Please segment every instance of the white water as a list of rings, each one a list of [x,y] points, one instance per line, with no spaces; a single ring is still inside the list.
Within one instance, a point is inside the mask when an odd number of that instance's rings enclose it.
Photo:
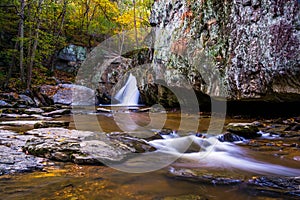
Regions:
[[[197,167],[220,168],[228,169],[232,168],[239,169],[245,171],[253,172],[263,174],[273,174],[288,176],[300,176],[300,169],[295,169],[287,167],[263,162],[253,159],[249,158],[247,154],[244,149],[232,143],[223,142],[219,142],[216,137],[205,138],[201,138],[194,136],[187,136],[183,137],[163,139],[150,141],[149,144],[153,146],[159,150],[157,151],[167,154],[178,157],[187,161],[185,163],[196,162]],[[190,153],[184,153],[191,145],[198,145],[200,149],[199,151]]]
[[[135,77],[131,74],[130,74],[126,83],[119,91],[115,96],[114,98],[120,102],[118,105],[127,106],[134,106],[138,105],[139,95],[139,91],[137,87],[137,81]]]

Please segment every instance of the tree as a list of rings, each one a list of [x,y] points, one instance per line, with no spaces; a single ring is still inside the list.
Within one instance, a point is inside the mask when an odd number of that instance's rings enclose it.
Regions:
[[[24,14],[25,4],[25,0],[20,0],[20,6],[21,4],[20,13],[20,44],[20,65],[21,81],[23,85],[25,82],[25,76],[23,63],[24,55]]]
[[[28,66],[27,79],[27,90],[30,90],[31,86],[32,73],[32,69],[35,59],[36,52],[38,44],[39,34],[41,22],[41,16],[40,16],[42,9],[43,0],[39,0],[38,2],[36,18],[36,22],[35,35],[32,49],[30,57],[30,61]]]

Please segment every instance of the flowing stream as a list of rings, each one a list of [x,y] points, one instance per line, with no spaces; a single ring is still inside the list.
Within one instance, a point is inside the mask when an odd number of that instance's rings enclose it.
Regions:
[[[255,151],[241,145],[233,143],[221,142],[217,140],[218,135],[208,135],[204,138],[195,136],[187,127],[186,130],[180,130],[167,135],[163,135],[163,139],[148,141],[152,146],[156,147],[157,151],[142,154],[127,160],[123,163],[110,166],[84,166],[67,163],[56,163],[48,168],[43,172],[38,172],[16,175],[7,175],[0,177],[0,199],[102,199],[133,199],[153,200],[160,199],[256,199],[286,199],[286,196],[275,195],[267,196],[250,189],[245,184],[231,185],[216,185],[193,181],[182,180],[170,175],[171,171],[178,168],[196,169],[207,174],[221,174],[230,177],[241,177],[245,179],[263,175],[282,176],[300,176],[299,162],[283,157],[275,157],[272,153]],[[112,114],[85,115],[81,115],[82,122],[77,119],[75,124],[72,116],[66,116],[58,120],[67,120],[71,122],[70,129],[80,127],[85,130],[98,131],[99,123],[104,132],[123,131],[117,125]],[[183,117],[187,122],[186,127],[191,123],[199,122],[198,131],[205,134],[210,124],[210,118],[187,115],[173,112],[167,114],[164,127],[177,130]],[[128,125],[133,134],[140,134],[147,137],[154,134],[155,128],[161,128],[159,121],[152,123],[148,113],[136,113],[132,112],[123,114],[138,124],[134,131],[130,123]],[[237,121],[241,122],[254,121],[252,120],[238,120],[227,118],[225,123]],[[137,172],[141,169],[140,173],[128,173],[128,169],[133,169]],[[140,127],[147,127],[151,123],[151,128],[144,129]],[[148,172],[144,172],[148,166]],[[157,117],[162,114],[157,113]]]

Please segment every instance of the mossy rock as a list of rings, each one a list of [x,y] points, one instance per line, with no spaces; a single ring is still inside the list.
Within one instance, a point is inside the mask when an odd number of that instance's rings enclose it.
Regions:
[[[229,131],[229,132],[243,137],[247,139],[259,137],[262,135],[259,132],[258,134],[259,130],[258,128],[255,124],[251,123],[231,123],[227,125],[227,131]]]

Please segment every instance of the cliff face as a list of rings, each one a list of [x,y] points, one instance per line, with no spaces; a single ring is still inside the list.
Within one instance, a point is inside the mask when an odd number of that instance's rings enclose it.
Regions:
[[[153,78],[165,80],[169,87],[184,88],[182,77],[189,83],[198,94],[206,94],[216,97],[225,97],[230,100],[250,100],[287,101],[300,101],[300,22],[299,1],[294,0],[183,0],[156,0],[153,6],[150,22],[156,28],[153,61]],[[165,92],[159,92],[158,101],[162,98],[172,98]],[[142,89],[145,96],[150,95],[152,91],[148,87]]]

